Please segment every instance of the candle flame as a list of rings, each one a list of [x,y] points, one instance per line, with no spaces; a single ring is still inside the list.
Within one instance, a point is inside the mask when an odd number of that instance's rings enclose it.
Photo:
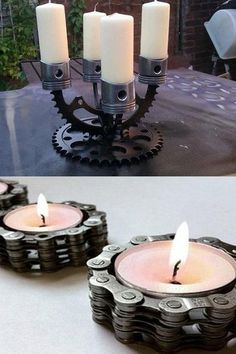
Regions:
[[[169,263],[170,267],[174,268],[179,261],[179,267],[183,266],[187,259],[189,250],[189,230],[187,222],[183,222],[178,228],[176,232],[175,237],[172,243],[170,254]]]
[[[42,218],[43,216],[44,218],[48,217],[48,213],[49,214],[47,201],[44,195],[41,193],[40,195],[39,193],[37,204],[37,211],[38,215]]]

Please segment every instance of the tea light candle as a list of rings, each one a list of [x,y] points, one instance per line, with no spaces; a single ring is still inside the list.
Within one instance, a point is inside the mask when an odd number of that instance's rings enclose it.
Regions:
[[[56,203],[51,203],[47,204],[44,196],[40,195],[38,200],[38,204],[33,204],[18,208],[10,212],[4,217],[3,221],[6,226],[11,229],[20,231],[28,233],[43,233],[57,231],[62,230],[76,226],[82,221],[83,215],[80,209],[67,205]]]
[[[101,18],[101,62],[102,80],[114,84],[125,83],[133,80],[133,25],[134,21],[132,16],[115,13],[114,14]]]
[[[6,183],[2,182],[0,182],[0,195],[5,193],[8,189],[8,185]]]
[[[170,255],[173,241],[158,241],[145,243],[128,249],[118,256],[115,262],[115,269],[117,277],[122,283],[136,288],[147,294],[151,294],[156,297],[159,294],[184,294],[201,293],[221,288],[235,281],[236,277],[236,263],[234,259],[221,250],[208,245],[193,242],[189,242],[189,253],[185,263],[181,257],[181,253],[170,261]],[[177,264],[178,260],[182,261],[178,265],[178,270],[175,279],[178,282],[173,282],[173,266]]]
[[[83,58],[89,60],[100,60],[101,58],[101,18],[107,15],[105,13],[94,10],[93,12],[85,13],[84,12],[83,19]]]
[[[64,5],[60,4],[51,3],[51,1],[43,5],[37,6],[36,10],[36,14],[38,30],[40,51],[41,57],[41,61],[47,64],[53,64],[65,62],[69,62],[68,46],[66,25],[65,12]]]
[[[169,29],[170,7],[168,3],[161,2],[155,0],[155,1],[148,3],[143,4],[142,9],[141,35],[141,44],[140,55],[146,58],[151,59],[163,59],[168,57],[168,45]]]

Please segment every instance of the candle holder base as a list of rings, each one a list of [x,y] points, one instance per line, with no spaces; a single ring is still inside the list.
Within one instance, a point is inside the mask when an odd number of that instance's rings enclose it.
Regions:
[[[139,342],[152,347],[159,352],[172,353],[183,349],[195,347],[215,351],[224,347],[231,339],[236,338],[236,289],[235,282],[224,288],[207,292],[190,294],[186,296],[178,295],[173,296],[161,294],[154,297],[144,294],[139,290],[129,286],[121,284],[115,275],[114,264],[116,257],[126,249],[147,242],[155,242],[173,239],[174,234],[156,236],[136,236],[126,246],[110,245],[104,247],[103,252],[95,258],[88,260],[90,296],[91,305],[94,321],[100,324],[108,324],[113,330],[117,339],[123,343],[135,343]],[[235,247],[214,238],[203,237],[193,241],[207,244],[221,249],[235,258]]]
[[[76,159],[83,163],[97,164],[101,166],[106,165],[118,165],[136,163],[152,157],[158,153],[162,146],[163,142],[162,136],[158,129],[157,125],[151,124],[144,124],[140,123],[121,131],[118,127],[113,133],[110,138],[99,135],[91,135],[73,130],[71,124],[66,124],[57,130],[52,139],[55,149],[64,156],[74,159]],[[95,125],[98,119],[92,117]]]
[[[52,137],[52,142],[55,149],[62,155],[71,158],[76,159],[81,162],[97,163],[102,166],[104,164],[111,165],[114,163],[120,165],[124,163],[129,164],[138,162],[156,155],[163,145],[163,139],[157,124],[142,123],[142,119],[149,110],[153,103],[157,90],[157,86],[149,85],[144,98],[136,94],[136,109],[133,113],[128,115],[120,114],[110,114],[103,112],[99,104],[98,91],[97,83],[93,83],[94,98],[96,103],[94,108],[87,104],[82,96],[75,98],[69,105],[65,100],[62,91],[53,91],[53,100],[58,111],[67,122],[67,124],[57,130]],[[90,118],[82,118],[78,115],[81,109],[85,110]]]
[[[42,272],[44,271],[49,272],[58,270],[66,266],[81,266],[85,265],[87,260],[101,252],[102,248],[107,244],[107,232],[106,213],[97,211],[95,205],[83,204],[72,201],[67,201],[63,203],[79,209],[83,212],[83,219],[81,223],[75,227],[53,232],[48,232],[37,234],[28,234],[21,232],[7,229],[3,222],[3,218],[7,212],[2,213],[0,220],[0,264],[9,266],[14,270],[18,272],[37,271]]]
[[[127,83],[121,84],[112,84],[105,81],[101,80],[101,90],[102,94],[101,99],[101,104],[102,110],[106,113],[111,114],[121,114],[134,111],[136,107],[135,95],[134,80]]]
[[[53,64],[48,64],[41,61],[42,86],[44,90],[60,90],[69,88],[71,86],[70,71],[70,67],[69,62],[70,61],[61,63]]]
[[[160,85],[165,83],[166,82],[167,64],[168,60],[167,58],[161,59],[150,59],[140,56],[139,59],[139,73],[138,78],[139,82],[143,84],[154,85]]]

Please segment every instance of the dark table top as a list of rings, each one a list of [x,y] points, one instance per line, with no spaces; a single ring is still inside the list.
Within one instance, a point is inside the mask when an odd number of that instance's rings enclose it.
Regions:
[[[56,129],[62,125],[63,121],[54,106],[51,94],[47,91],[42,91],[40,82],[33,83],[20,90],[0,92],[0,176],[29,175],[46,175],[50,176],[79,175],[103,176],[108,175],[121,176],[142,175],[227,175],[236,173],[236,82],[185,69],[169,70],[167,83],[159,88],[154,105],[145,119],[156,123],[164,138],[164,145],[158,155],[137,165],[118,167],[103,167],[91,166],[67,159],[56,152],[53,147],[51,141],[52,136]],[[74,96],[82,95],[89,101],[92,95],[92,89],[90,84],[86,84],[78,77],[73,83],[72,88],[64,91],[65,96],[72,100]],[[141,86],[137,83],[137,90],[141,90]]]

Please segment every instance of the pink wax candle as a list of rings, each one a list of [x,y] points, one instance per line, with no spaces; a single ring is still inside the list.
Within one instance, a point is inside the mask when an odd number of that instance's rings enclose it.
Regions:
[[[140,290],[144,293],[154,296],[165,294],[180,294],[187,295],[195,293],[202,293],[211,291],[222,288],[234,282],[236,278],[236,263],[233,258],[221,250],[208,245],[193,242],[189,242],[188,246],[189,250],[186,260],[179,264],[178,272],[175,278],[177,282],[173,284],[173,268],[177,261],[181,260],[181,255],[177,255],[173,263],[170,258],[173,241],[158,241],[145,243],[128,249],[119,255],[115,262],[115,270],[117,278],[124,284]]]
[[[44,196],[40,195],[38,200],[38,204],[32,204],[22,207],[16,209],[10,212],[4,217],[3,221],[6,226],[11,229],[20,231],[28,233],[41,233],[57,231],[77,226],[81,222],[83,215],[80,209],[67,205],[56,203],[51,203],[47,204]]]
[[[0,182],[0,195],[5,193],[8,189],[8,185],[6,183],[2,182]]]

